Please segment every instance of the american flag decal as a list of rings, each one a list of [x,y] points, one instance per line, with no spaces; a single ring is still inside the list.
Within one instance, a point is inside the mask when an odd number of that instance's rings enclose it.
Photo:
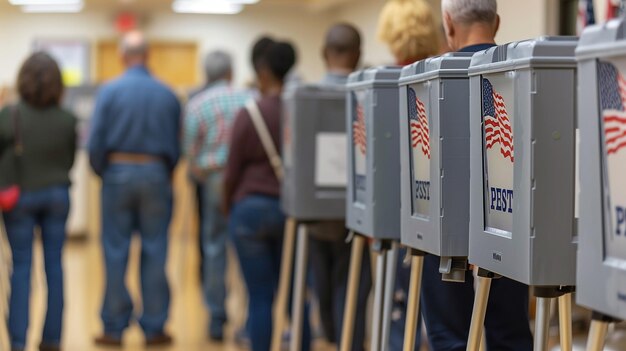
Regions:
[[[599,61],[598,65],[600,104],[604,126],[604,130],[607,155],[617,154],[621,149],[626,148],[626,80],[613,64]]]
[[[421,145],[421,150],[424,156],[430,159],[430,149],[429,128],[425,105],[423,103],[416,95],[415,90],[409,87],[408,92],[409,117],[410,125],[410,131],[412,147],[415,149]]]
[[[512,127],[508,115],[505,103],[503,97],[493,89],[491,82],[487,79],[483,78],[483,116],[485,131],[485,135],[486,149],[490,149],[496,146],[500,146],[500,152],[504,158],[508,158],[512,162],[514,162],[514,148]]]
[[[355,112],[353,115],[353,121],[352,125],[353,131],[353,142],[356,148],[360,151],[362,155],[366,155],[367,137],[366,126],[364,112],[362,105],[357,101],[355,96],[354,98],[355,102],[354,106]]]

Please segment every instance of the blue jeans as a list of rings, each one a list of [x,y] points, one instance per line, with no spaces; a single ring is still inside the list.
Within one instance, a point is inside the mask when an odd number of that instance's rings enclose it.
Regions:
[[[259,195],[250,195],[235,204],[231,211],[229,223],[229,231],[238,255],[249,298],[247,327],[253,351],[266,351],[270,349],[272,330],[272,306],[279,277],[284,229],[285,217],[281,210],[278,198]],[[311,336],[308,318],[308,311],[305,310],[302,351],[309,351]]]
[[[168,229],[172,213],[172,189],[168,171],[165,165],[160,163],[138,164],[111,164],[103,173],[102,200],[102,233],[101,238],[104,251],[106,274],[106,285],[101,315],[103,321],[105,334],[121,339],[123,330],[129,325],[133,311],[133,305],[125,283],[125,277],[132,234],[136,231],[141,236],[141,251],[140,272],[143,309],[139,322],[147,338],[161,334],[168,315],[170,295],[165,270],[168,241]]]
[[[440,257],[426,254],[424,262],[421,303],[429,341],[433,351],[459,351],[466,350],[474,299],[473,275],[471,271],[466,272],[465,283],[443,282],[439,270]],[[533,340],[529,325],[528,306],[528,286],[504,277],[492,281],[485,321],[485,334],[487,350],[494,351],[531,351],[533,347]]]
[[[12,251],[13,269],[11,280],[11,293],[8,325],[12,348],[25,348],[29,318],[30,277],[34,231],[36,225],[40,227],[43,246],[45,270],[48,288],[47,307],[42,339],[42,344],[53,346],[60,345],[64,304],[62,258],[62,251],[66,235],[65,227],[70,205],[68,185],[50,187],[36,191],[23,192],[16,207],[11,211],[3,214],[8,238]]]
[[[227,220],[221,212],[220,208],[222,181],[222,172],[211,172],[206,179],[201,188],[203,199],[202,204],[201,237],[203,257],[202,265],[205,300],[210,310],[211,316],[211,328],[221,328],[227,319],[225,304],[226,293],[225,280],[225,275],[227,267],[226,258],[226,244],[228,236]]]

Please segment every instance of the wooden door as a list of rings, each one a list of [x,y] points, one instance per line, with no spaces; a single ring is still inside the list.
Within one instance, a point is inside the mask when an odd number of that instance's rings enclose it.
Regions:
[[[150,43],[148,62],[148,66],[154,75],[177,91],[184,89],[189,89],[196,86],[199,82],[198,63],[198,49],[196,43],[188,42],[162,41],[155,41]],[[103,82],[116,77],[124,71],[123,64],[119,54],[118,42],[113,40],[98,42],[96,53],[96,81]]]

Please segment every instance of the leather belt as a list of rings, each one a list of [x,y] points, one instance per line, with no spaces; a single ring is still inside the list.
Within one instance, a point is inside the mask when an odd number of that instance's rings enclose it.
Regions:
[[[108,161],[115,163],[131,163],[140,164],[157,162],[161,162],[162,158],[153,155],[137,153],[114,152],[108,155]]]

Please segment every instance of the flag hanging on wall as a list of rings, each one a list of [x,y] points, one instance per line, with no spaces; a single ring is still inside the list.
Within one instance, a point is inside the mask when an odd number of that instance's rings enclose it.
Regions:
[[[624,0],[607,0],[607,14],[606,19],[607,21],[611,19],[616,18],[620,16],[624,13],[624,8],[626,1]]]
[[[593,0],[579,0],[578,10],[577,29],[577,34],[581,35],[584,28],[589,25],[595,24],[595,18]]]

